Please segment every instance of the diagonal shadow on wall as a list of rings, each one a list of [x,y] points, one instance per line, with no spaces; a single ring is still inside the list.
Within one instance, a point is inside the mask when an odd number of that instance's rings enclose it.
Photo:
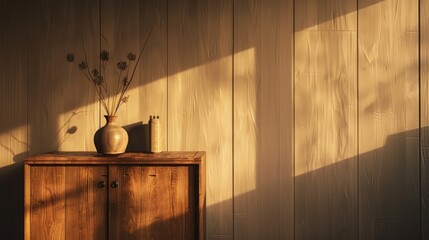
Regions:
[[[8,218],[3,218],[5,223],[3,230],[11,236],[15,234],[20,234],[21,225],[22,221],[21,217],[15,218],[15,215],[9,215],[17,213],[19,216],[23,215],[17,211],[22,211],[22,204],[16,199],[22,199],[22,192],[20,188],[23,179],[22,172],[22,163],[19,163],[27,153],[21,153],[21,155],[17,155],[16,160],[18,164],[5,167],[0,169],[0,182],[4,187],[11,195],[6,197],[2,197],[2,206],[9,206],[4,208],[8,213]],[[395,220],[399,216],[404,216],[408,213],[408,209],[404,208],[403,212],[399,209],[397,213],[392,213],[392,218],[385,219],[381,219],[376,223],[362,223],[367,224],[374,229],[374,236],[405,236],[401,233],[395,234],[395,231],[400,228],[395,228],[395,224],[404,223],[408,227],[409,223],[405,223],[401,220]],[[349,160],[304,174],[311,179],[304,179],[302,175],[297,177],[296,181],[300,182],[304,181],[323,182],[323,177],[330,173],[337,174],[341,174],[341,169],[346,168],[346,164]],[[8,124],[0,125],[0,132],[6,132],[13,128],[26,124],[26,120],[16,116],[12,116],[12,119],[17,119],[17,121],[10,121]],[[206,64],[201,58],[196,61],[190,59],[184,63],[184,69],[178,69],[171,73],[176,73],[187,69]],[[322,208],[321,216],[328,214],[334,214],[332,206],[311,206],[303,205],[303,207]],[[397,144],[405,143],[401,140],[393,140],[392,146],[392,139],[402,139],[400,133],[397,138],[393,136],[386,144],[386,149]],[[325,16],[318,16],[308,21],[317,24],[321,22],[325,22],[331,18],[327,15]],[[268,188],[270,183],[261,181],[265,183],[253,192],[246,193],[245,195],[259,195],[258,191],[263,188]],[[70,104],[68,110],[71,110],[85,103],[81,99]],[[345,229],[341,231],[344,236],[355,233],[358,229]],[[319,233],[322,235],[326,234],[330,234],[336,229],[321,229]],[[56,131],[43,136],[44,137],[57,140]],[[393,184],[389,184],[389,180],[395,181],[391,175],[383,176],[384,181],[386,181],[388,185],[393,186]],[[302,220],[310,225],[318,223],[310,218]],[[391,171],[401,166],[401,161],[395,161]],[[161,75],[153,75],[153,81],[166,76]],[[387,190],[386,196],[392,196],[393,190]],[[381,161],[378,165],[389,166],[389,164]],[[400,207],[402,207],[400,198],[396,204]],[[223,203],[219,203],[212,208],[221,207]],[[302,29],[312,26],[311,24],[302,26]],[[241,49],[234,49],[238,51],[246,50],[246,46]],[[349,226],[350,222],[346,221],[353,221],[348,219],[344,222]],[[404,186],[400,184],[400,191],[404,190]],[[235,198],[245,198],[244,194]],[[51,118],[56,120],[58,116],[51,116]],[[61,88],[57,86],[53,86],[54,89]],[[37,135],[32,141],[36,141]],[[257,164],[263,164],[260,160]],[[383,147],[379,153],[388,151],[382,151]],[[348,9],[348,4],[344,5]],[[52,89],[47,89],[47,91],[52,91]],[[336,217],[341,219],[341,215]],[[249,49],[254,46],[248,46]],[[373,155],[378,152],[372,152]],[[377,160],[372,163],[376,164]],[[338,7],[334,5],[330,7]],[[78,131],[82,130],[79,127]],[[364,1],[369,3],[371,1]],[[407,236],[413,236],[412,234]]]
[[[298,189],[297,194],[330,199],[332,201],[319,201],[315,199],[301,198],[310,200],[296,203],[297,211],[308,212],[308,214],[300,214],[305,217],[296,219],[296,239],[326,239],[334,237],[336,239],[357,239],[359,223],[361,230],[365,229],[361,237],[365,239],[419,239],[419,175],[398,176],[398,173],[403,173],[405,168],[410,173],[415,172],[418,168],[419,163],[418,158],[409,158],[410,154],[416,156],[419,150],[413,147],[405,152],[391,154],[392,150],[405,145],[409,136],[419,134],[419,129],[390,135],[382,147],[360,155],[359,160],[361,167],[371,165],[370,170],[379,173],[362,174],[359,178],[359,185],[352,186],[346,181],[349,176],[343,175],[350,172],[349,167],[356,164],[357,156],[342,160],[336,163],[296,176],[297,183],[308,182],[308,186],[317,186],[316,188]],[[5,197],[0,198],[0,206],[10,206],[2,211],[2,215],[10,216],[17,219],[1,219],[0,234],[6,234],[13,239],[22,239],[22,225],[13,223],[22,222],[23,191],[15,186],[23,186],[23,181],[13,184],[9,183],[14,179],[24,179],[21,171],[16,170],[22,168],[22,164],[15,164],[0,169],[0,176],[4,176],[0,182],[0,189],[13,197],[14,203]],[[136,221],[131,228],[131,239],[150,239],[159,237],[155,239],[170,239],[169,232],[157,231],[164,227],[180,225],[189,220],[189,214],[176,214],[174,218],[161,220],[153,216],[153,223],[144,227],[138,227],[143,223]],[[265,181],[263,185],[254,190],[234,197],[239,200],[244,199],[257,199],[258,188],[268,188],[271,183]],[[361,214],[371,214],[372,221],[358,223],[356,218],[358,201],[352,196],[359,196]],[[85,189],[81,188],[65,193],[66,197],[74,198],[78,197],[86,198]],[[385,207],[372,205],[371,197],[380,198],[380,202],[386,203]],[[192,235],[187,228],[173,230],[181,236]],[[343,224],[334,225],[330,228],[319,228],[320,222],[330,222]],[[275,199],[279,196],[274,192],[265,199]],[[46,199],[46,206],[55,205],[52,199]],[[250,236],[249,239],[260,239],[264,236]],[[63,201],[62,194],[53,200]],[[214,205],[207,207],[208,211],[219,206]],[[383,187],[379,188],[378,182],[382,182]],[[379,208],[382,212],[372,211]],[[101,203],[97,201],[93,203],[98,205]],[[100,229],[108,230],[100,225]],[[364,172],[369,169],[359,169]],[[377,190],[377,193],[367,192]],[[429,127],[426,127],[423,131],[427,131]],[[219,205],[226,204],[222,201]],[[307,232],[307,227],[312,230]],[[93,189],[97,183],[95,180]],[[379,213],[384,217],[378,217]],[[76,215],[82,214],[77,211]]]

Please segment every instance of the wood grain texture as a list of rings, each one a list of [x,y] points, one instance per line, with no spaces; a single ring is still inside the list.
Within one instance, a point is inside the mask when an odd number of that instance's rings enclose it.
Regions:
[[[356,6],[356,1],[352,0],[344,1],[313,1],[295,2],[295,28],[299,29],[295,34],[295,178],[295,239],[357,239],[357,159],[357,65],[356,61],[357,55],[356,10],[350,14],[343,17],[329,19],[308,28],[306,16],[322,15],[343,16],[347,11],[343,6],[347,4]]]
[[[120,0],[37,1],[20,0],[0,3],[0,46],[2,50],[0,76],[0,188],[9,193],[7,198],[0,197],[0,236],[15,236],[20,240],[22,225],[18,208],[10,207],[22,194],[22,165],[16,164],[27,154],[58,150],[93,150],[92,136],[102,121],[96,94],[75,65],[66,62],[65,55],[71,51],[81,61],[83,39],[91,65],[98,66],[100,36],[104,47],[112,52],[112,67],[130,51],[138,52],[155,19],[155,27],[129,93],[130,101],[118,113],[121,125],[138,126],[148,120],[149,115],[161,115],[164,150],[206,150],[209,161],[207,165],[207,185],[208,239],[291,239],[295,230],[296,239],[330,238],[346,239],[418,239],[420,225],[423,239],[429,238],[429,145],[428,20],[429,4],[427,0],[220,0],[156,0],[152,1]],[[110,160],[103,156],[72,153],[58,156],[61,164],[134,164],[142,158],[129,153]],[[167,155],[145,156],[147,164],[190,164],[201,167],[203,162],[193,159],[195,152],[182,155]],[[26,161],[33,165],[55,163],[52,158],[42,155]],[[421,137],[421,166],[418,160],[419,137]],[[289,48],[295,39],[295,59]],[[295,190],[293,183],[292,164],[295,164]],[[421,62],[418,61],[419,29]],[[296,131],[295,138],[291,138],[292,127]],[[71,198],[69,203],[77,203],[79,199]],[[419,108],[419,75],[421,79]],[[293,86],[296,91],[293,103]],[[291,219],[294,210],[296,218]]]
[[[296,6],[295,11],[295,30],[300,31],[304,30],[309,31],[332,30],[357,30],[356,19],[356,12],[357,0],[330,0],[326,1],[310,0],[300,0],[295,2]],[[381,0],[372,0],[371,3],[366,3],[366,5],[370,5]]]
[[[117,160],[119,156],[103,156],[101,161],[91,161],[95,153],[54,153],[37,155],[26,158],[26,191],[25,195],[26,211],[26,239],[34,238],[34,234],[44,231],[45,237],[83,239],[105,239],[109,231],[109,239],[205,239],[205,156],[203,152],[165,152],[158,154],[130,153],[121,156],[135,159],[132,163],[122,158],[122,162]],[[59,227],[59,232],[49,229],[54,223]],[[88,162],[79,164],[79,159],[87,158]],[[112,182],[118,182],[118,187],[112,187]],[[100,187],[100,181],[104,181],[105,185]],[[186,163],[192,158],[196,162]],[[176,158],[176,163],[170,160]],[[39,214],[45,214],[41,219]]]
[[[233,240],[234,238],[234,236],[232,235],[211,235],[206,239],[211,240]]]
[[[3,56],[0,61],[1,65],[0,74],[0,109],[2,114],[0,116],[0,167],[8,165],[22,160],[28,150],[27,137],[27,74],[26,68],[27,62],[27,55],[26,51],[27,33],[26,9],[19,6],[24,3],[24,0],[13,2],[3,2],[0,10],[1,18],[0,30],[3,36],[0,40],[0,44],[5,48],[2,50]],[[15,14],[8,14],[12,12]]]
[[[293,40],[293,1],[250,1],[235,1],[234,42],[234,217],[234,237],[238,239],[293,239],[294,234],[293,203],[293,110],[292,52]]]
[[[107,235],[107,193],[106,188],[98,188],[97,185],[100,180],[107,181],[107,168],[102,166],[90,167],[86,167],[78,166],[74,167],[54,166],[31,166],[26,173],[31,184],[27,188],[26,203],[30,205],[26,224],[26,239],[64,239],[68,238],[77,239],[105,239]]]
[[[193,0],[175,1],[168,1],[168,150],[203,150],[207,152],[207,159],[213,160],[207,162],[207,235],[233,235],[232,200],[232,20],[232,2],[212,0],[200,1]]]
[[[197,169],[198,169],[198,204],[199,206],[198,221],[199,230],[198,235],[199,239],[205,239],[206,237],[206,183],[206,160],[205,153],[203,154],[202,152],[198,152],[195,157],[197,157],[201,161]]]
[[[294,181],[293,174],[294,170],[293,145],[293,121],[294,117],[293,108],[293,12],[293,0],[272,0],[263,2],[261,10],[261,43],[260,47],[261,87],[261,100],[260,104],[261,122],[260,128],[261,132],[261,154],[258,159],[257,169],[258,173],[258,178],[256,191],[260,202],[259,210],[260,210],[259,224],[264,231],[260,238],[275,239],[293,239],[294,233],[293,225],[294,203]]]
[[[10,91],[10,67],[7,63],[11,54],[8,50],[7,54],[7,58],[0,58],[0,62],[3,66],[6,65],[6,67],[0,69],[0,76],[2,81],[0,81],[0,103],[1,101],[0,109],[5,112],[9,111],[8,102],[10,105],[10,101],[7,99]],[[10,164],[10,160],[12,157],[9,150],[7,149],[11,148],[8,146],[10,137],[3,133],[10,129],[6,128],[1,130],[0,146],[4,146],[0,150],[0,167],[6,166]],[[8,9],[8,2],[2,2],[1,5],[0,25],[0,29],[2,32],[6,32],[8,36],[10,36],[9,21],[9,17],[6,13],[6,9]],[[10,125],[9,114],[1,114],[0,120],[1,126],[6,125]],[[6,37],[1,37],[0,42],[1,46],[10,46],[10,38]]]
[[[31,186],[31,175],[30,166],[26,164],[24,166],[24,231],[23,235],[25,240],[30,240],[31,238]]]
[[[101,2],[101,49],[109,52],[109,59],[105,71],[105,81],[109,90],[110,99],[108,101],[108,106],[112,106],[114,102],[118,102],[120,97],[115,94],[117,90],[117,85],[122,83],[123,78],[125,74],[120,74],[116,66],[119,61],[127,61],[127,55],[131,52],[138,55],[140,53],[139,36],[140,29],[139,22],[139,0],[128,0],[124,1],[114,0],[105,0]],[[122,126],[137,123],[141,123],[140,113],[139,78],[141,69],[137,68],[127,91],[124,97],[129,97],[127,102],[121,105],[116,115],[118,116],[118,124]],[[132,72],[134,68],[134,62],[129,65],[128,79],[131,79]],[[102,109],[101,113],[105,116],[106,112]]]
[[[161,166],[153,167],[131,166],[122,166],[117,169],[117,176],[110,175],[111,181],[113,181],[117,178],[119,182],[119,187],[115,189],[110,188],[109,192],[117,198],[117,208],[114,209],[117,221],[113,224],[118,227],[116,232],[112,239],[198,239],[197,233],[196,222],[197,215],[198,210],[196,194],[197,190],[196,179],[196,168],[185,166]]]
[[[117,240],[121,239],[120,233],[121,229],[120,222],[121,219],[119,218],[120,214],[120,206],[121,196],[118,190],[122,188],[122,182],[119,182],[120,176],[120,167],[109,167],[108,172],[108,180],[107,184],[108,198],[109,198],[108,203],[108,234],[109,238],[113,240]],[[110,185],[116,182],[118,184],[116,188],[114,188]]]
[[[177,164],[188,164],[199,165],[204,163],[205,159],[205,152],[172,152],[163,152],[154,154],[150,153],[126,153],[118,155],[100,155],[95,152],[56,152],[33,155],[26,158],[24,163],[34,165],[64,165],[83,164],[87,165],[112,164],[141,164],[145,165],[154,164],[158,165]]]
[[[421,174],[421,184],[420,188],[421,194],[421,210],[421,239],[429,239],[429,13],[429,0],[420,0],[420,57],[420,120],[421,128],[420,130],[421,142],[420,148],[421,154],[420,170]]]
[[[359,168],[359,235],[361,239],[419,239],[419,158],[418,154],[419,122],[419,64],[418,1],[386,0],[359,10],[358,16],[359,48]],[[367,5],[373,1],[361,0],[358,6]]]
[[[107,239],[107,186],[103,188],[98,187],[99,182],[102,181],[107,183],[107,166],[71,166],[65,168],[65,198],[64,202],[65,214],[65,237],[68,239]]]
[[[77,61],[84,60],[83,47],[84,43],[88,60],[88,64],[93,66],[98,60],[99,39],[98,1],[94,0],[88,1],[31,1],[29,5],[28,18],[33,20],[29,21],[28,34],[32,38],[28,42],[28,58],[32,60],[28,67],[28,99],[32,107],[28,109],[28,114],[30,154],[55,150],[94,150],[92,138],[98,124],[98,106],[95,91],[79,70],[77,64],[67,62],[66,57],[67,53],[74,53]]]
[[[139,104],[140,112],[140,118],[144,123],[148,123],[150,115],[160,116],[161,146],[161,150],[167,151],[167,123],[168,119],[167,110],[167,26],[167,0],[158,0],[154,1],[140,1],[139,22],[140,35],[139,36],[140,46],[142,47],[155,21],[155,25],[153,31],[149,39],[148,44],[143,54],[140,66],[140,84],[139,88],[140,100]]]
[[[64,203],[66,195],[65,188],[65,167],[49,167],[41,166],[39,167],[31,167],[30,174],[31,187],[30,194],[31,197],[30,202],[30,224],[30,235],[32,240],[43,239],[65,239],[65,212]]]
[[[260,59],[256,51],[260,51],[261,41],[261,1],[236,0],[234,4],[234,97],[234,178],[234,234],[233,238],[240,239],[257,239],[261,237],[263,230],[259,227],[258,216],[259,212],[256,191],[257,193],[257,170],[256,166],[260,153],[260,143],[259,145],[261,118],[260,99],[261,70],[259,66]]]
[[[28,152],[27,129],[27,44],[27,9],[25,6],[26,0],[10,1],[0,3],[0,29],[1,33],[0,42],[0,48],[2,53],[0,59],[0,123],[0,188],[2,192],[0,199],[0,236],[8,236],[12,239],[23,239],[23,166],[22,161]]]

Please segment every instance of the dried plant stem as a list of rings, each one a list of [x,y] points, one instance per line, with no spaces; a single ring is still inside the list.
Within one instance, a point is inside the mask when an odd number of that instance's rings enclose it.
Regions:
[[[146,38],[142,48],[140,52],[134,67],[130,78],[126,85],[122,88],[121,94],[118,103],[117,101],[117,105],[113,114],[114,115],[116,114],[120,106],[123,102],[123,100],[122,102],[125,93],[132,81],[136,70],[142,55],[145,49],[150,37],[151,36],[154,29],[155,24],[156,22],[156,18],[153,24],[150,31],[147,37]]]
[[[153,23],[149,33],[147,36],[136,60],[136,55],[131,52],[127,55],[128,62],[122,61],[118,62],[117,67],[119,70],[119,75],[117,79],[116,89],[114,83],[108,84],[106,73],[107,65],[109,58],[109,52],[105,50],[100,52],[100,60],[98,68],[90,69],[89,67],[87,55],[83,39],[82,44],[84,55],[84,60],[78,66],[88,80],[96,89],[99,96],[99,100],[107,115],[115,116],[119,108],[129,98],[124,96],[132,82],[141,58],[151,36],[158,18],[156,18]],[[73,62],[75,56],[71,53],[67,55],[67,61]],[[109,95],[109,87],[112,87],[112,96]],[[132,71],[131,70],[131,61],[135,61]]]
[[[88,63],[87,56],[83,40],[82,39],[82,43],[85,61],[87,65],[86,70],[85,72],[84,70],[84,74],[92,85],[95,87],[98,92],[98,93],[100,100],[101,103],[107,114],[109,115],[109,112],[107,106],[106,107],[105,97],[102,90],[101,91],[101,87],[96,84],[93,80],[91,76],[90,70],[88,66]],[[102,83],[102,87],[104,87],[104,90],[107,96],[107,86],[104,86]]]

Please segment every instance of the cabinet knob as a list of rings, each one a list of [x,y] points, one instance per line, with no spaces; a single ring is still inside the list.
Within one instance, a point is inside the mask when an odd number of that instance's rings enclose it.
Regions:
[[[113,181],[111,184],[111,188],[117,188],[119,184],[118,181]]]
[[[105,185],[105,181],[101,180],[100,180],[97,185],[98,185],[98,188],[104,188],[106,184]]]

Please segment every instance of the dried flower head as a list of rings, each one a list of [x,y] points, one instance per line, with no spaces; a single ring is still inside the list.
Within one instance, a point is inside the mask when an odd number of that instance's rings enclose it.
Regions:
[[[117,63],[117,68],[122,71],[126,70],[128,65],[127,64],[125,61],[121,61]]]
[[[75,58],[73,54],[69,53],[69,55],[68,53],[66,57],[68,62],[73,62]]]
[[[129,61],[134,61],[136,59],[136,55],[131,52],[129,53],[128,53],[127,57]]]
[[[99,76],[100,76],[100,74],[98,70],[97,69],[93,69],[91,72],[94,78],[95,78]]]
[[[116,84],[112,84],[108,81],[115,77],[109,75],[113,72],[108,70],[109,51],[105,50],[100,51],[100,63],[99,68],[93,68],[88,65],[87,55],[83,47],[84,55],[84,59],[76,63],[90,84],[94,86],[98,94],[101,105],[108,115],[115,115],[122,104],[128,102],[129,96],[125,96],[125,94],[132,81],[137,69],[139,61],[140,60],[144,50],[153,31],[156,22],[155,20],[137,58],[135,53],[129,52],[127,55],[127,60],[117,62],[117,68],[120,70],[116,72],[118,76],[116,79]],[[72,53],[68,53],[66,57],[68,62],[72,62],[76,59]]]
[[[94,84],[98,86],[99,85],[103,84],[104,80],[102,76],[98,76],[93,79]]]
[[[79,69],[82,70],[89,68],[88,67],[87,63],[85,61],[81,61],[83,62],[79,63]]]
[[[103,61],[108,61],[109,59],[109,52],[105,50],[102,50],[100,53],[100,59]]]
[[[128,82],[128,77],[124,77],[122,81],[122,85],[125,86],[127,85],[129,81]]]
[[[127,103],[129,99],[129,94],[128,96],[124,96],[121,100],[123,103]]]

